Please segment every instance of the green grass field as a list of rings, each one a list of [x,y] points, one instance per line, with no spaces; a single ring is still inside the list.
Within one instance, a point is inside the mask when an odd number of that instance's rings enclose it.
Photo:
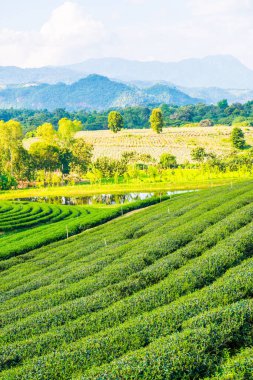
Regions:
[[[0,264],[0,346],[0,380],[23,379],[42,380],[77,379],[81,380],[180,379],[249,379],[253,378],[253,194],[253,182],[244,182],[180,195],[90,229],[69,238],[49,244],[45,241],[42,247],[28,250],[19,256],[8,257],[3,255]],[[49,226],[53,232],[58,224],[67,220],[55,221],[63,212],[64,207],[56,208],[46,205],[39,211],[41,205],[17,204],[2,202],[0,207],[2,239],[30,231],[35,236],[42,227]],[[35,225],[23,230],[23,223],[31,223],[36,220]],[[72,221],[85,216],[69,217]],[[16,239],[16,250],[21,241]],[[9,246],[6,241],[0,248]],[[107,221],[102,218],[99,223]]]

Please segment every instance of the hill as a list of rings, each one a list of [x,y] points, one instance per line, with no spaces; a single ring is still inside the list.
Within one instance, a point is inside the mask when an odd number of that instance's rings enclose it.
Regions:
[[[32,86],[26,86],[10,87],[0,90],[0,108],[19,108],[44,109],[53,110],[57,108],[65,108],[69,110],[87,109],[88,110],[102,110],[110,108],[122,107],[138,105],[145,105],[165,103],[170,104],[184,105],[189,104],[196,104],[200,100],[191,97],[176,88],[165,85],[159,85],[153,86],[147,89],[142,89],[115,81],[99,75],[89,75],[89,76],[71,84],[59,83],[54,85],[44,84]]]
[[[202,146],[209,152],[214,152],[218,154],[227,154],[233,151],[230,139],[231,127],[210,127],[206,128],[202,127],[173,127],[169,128],[165,128],[161,134],[156,134],[149,130],[124,130],[116,134],[109,131],[86,131],[78,132],[77,137],[82,137],[94,146],[94,157],[109,156],[115,158],[119,158],[124,151],[136,151],[142,154],[149,154],[154,158],[159,159],[162,153],[170,153],[176,156],[179,163],[183,163],[187,160],[191,160],[190,151],[197,146]],[[253,145],[253,131],[248,128],[243,128],[247,144]]]
[[[58,380],[139,379],[150,380],[235,379],[252,378],[253,276],[253,182],[179,195],[129,216],[120,218],[65,240],[1,261],[0,285],[1,293],[0,319],[1,327],[0,379],[7,380]],[[6,203],[0,206],[1,215],[9,222],[22,217],[22,210],[12,210]]]

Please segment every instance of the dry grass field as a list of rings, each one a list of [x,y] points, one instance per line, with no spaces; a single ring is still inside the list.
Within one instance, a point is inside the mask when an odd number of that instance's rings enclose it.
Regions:
[[[162,153],[167,152],[176,156],[179,163],[182,163],[190,159],[190,153],[192,149],[198,146],[204,147],[208,152],[212,151],[218,154],[227,154],[233,150],[230,141],[231,127],[218,126],[209,128],[197,127],[179,127],[167,128],[159,135],[150,130],[124,130],[116,134],[109,131],[83,131],[77,133],[77,137],[82,137],[88,142],[94,145],[94,158],[105,156],[109,156],[115,158],[119,158],[124,151],[135,151],[142,153],[150,154],[154,158],[158,159]],[[253,129],[249,128],[243,128],[248,146],[253,144]]]

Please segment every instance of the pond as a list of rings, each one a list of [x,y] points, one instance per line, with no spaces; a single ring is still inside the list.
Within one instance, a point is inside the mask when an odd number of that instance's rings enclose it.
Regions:
[[[189,192],[194,190],[181,190],[177,191],[173,191],[163,192],[165,191],[157,192],[132,192],[121,194],[101,194],[89,196],[76,196],[78,197],[73,196],[69,197],[60,196],[38,197],[20,198],[12,199],[15,201],[19,201],[40,202],[53,204],[66,205],[91,205],[102,204],[109,205],[129,203],[139,200],[144,200],[150,198],[154,196],[158,197],[166,195],[172,195],[184,193]]]

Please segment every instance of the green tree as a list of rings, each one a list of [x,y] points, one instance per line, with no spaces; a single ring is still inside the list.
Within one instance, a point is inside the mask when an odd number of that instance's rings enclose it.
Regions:
[[[229,107],[227,99],[224,99],[220,101],[217,103],[218,108],[223,111],[227,108]]]
[[[234,128],[233,129],[231,135],[231,139],[233,147],[237,148],[238,149],[243,149],[245,147],[246,143],[244,136],[244,134],[241,128],[236,127]]]
[[[204,160],[207,156],[207,154],[204,148],[202,147],[196,147],[198,148],[194,148],[191,152],[191,156],[192,160],[199,162],[203,162]]]
[[[86,143],[84,139],[80,138],[81,139],[76,139],[72,146],[71,151],[73,159],[72,158],[71,167],[72,171],[74,171],[81,175],[82,174],[86,173],[89,165],[90,165],[92,157],[93,146],[90,144]]]
[[[161,109],[160,108],[156,108],[155,110],[154,108],[151,114],[150,119],[151,128],[157,133],[161,133],[164,125],[164,123]]]
[[[35,142],[30,146],[29,153],[31,156],[33,160],[36,170],[40,170],[41,169],[45,171],[45,172],[50,171],[57,170],[60,166],[60,152],[58,147],[54,145],[50,145],[45,143],[46,142]]]
[[[177,165],[176,157],[174,155],[167,153],[163,153],[160,157],[160,164],[163,169],[171,168],[175,168]]]
[[[66,146],[70,146],[74,139],[75,133],[82,130],[82,123],[79,121],[75,120],[73,121],[66,118],[63,118],[59,120],[58,125],[59,126],[58,130],[58,134],[62,145]]]
[[[122,115],[119,112],[115,111],[111,111],[108,116],[108,127],[112,132],[116,133],[120,131],[124,127],[124,123]]]
[[[22,145],[22,137],[23,137],[21,124],[14,120],[10,120],[7,122],[0,121],[0,148],[1,154],[0,161],[1,161],[0,165],[4,171],[4,172],[8,173],[12,176],[14,173],[14,164],[17,159],[18,154],[19,150]]]
[[[55,140],[56,135],[56,131],[54,129],[52,124],[50,123],[44,123],[37,128],[36,132],[36,136],[42,139],[44,142],[51,143]]]

